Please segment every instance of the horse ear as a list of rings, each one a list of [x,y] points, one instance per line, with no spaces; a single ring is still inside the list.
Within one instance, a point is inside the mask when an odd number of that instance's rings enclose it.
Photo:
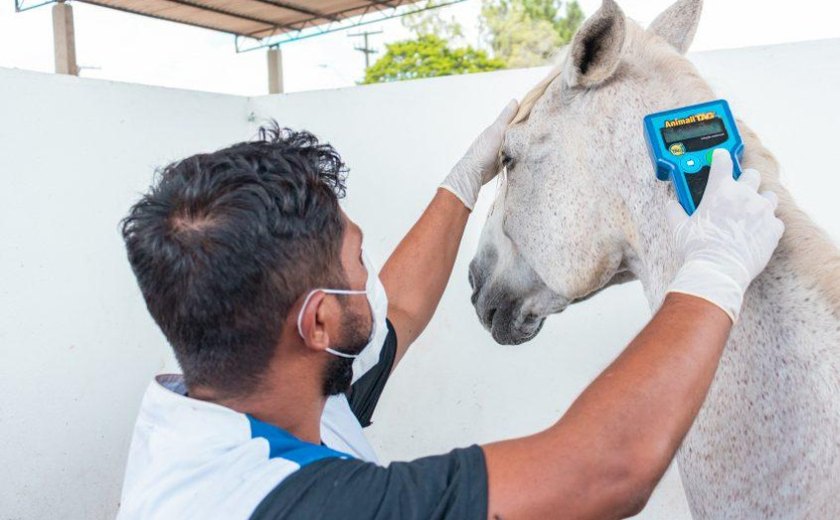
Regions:
[[[653,21],[648,30],[664,39],[682,54],[686,53],[694,38],[701,16],[703,4],[703,0],[680,0],[663,12]]]
[[[623,13],[614,0],[604,0],[601,7],[588,19],[584,23],[575,35],[571,44],[570,57],[573,68],[569,82],[571,86],[578,86],[589,87],[599,84],[612,76],[618,66],[623,53],[626,31],[626,20]]]

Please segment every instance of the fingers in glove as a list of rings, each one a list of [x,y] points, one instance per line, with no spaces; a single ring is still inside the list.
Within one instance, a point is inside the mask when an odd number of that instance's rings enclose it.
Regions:
[[[783,235],[785,230],[785,225],[784,223],[781,219],[777,218],[775,220],[775,227],[777,239],[779,239],[780,240]]]
[[[728,178],[732,178],[733,172],[733,164],[731,156],[726,149],[714,149],[713,156],[708,182],[711,187],[724,181]]]
[[[753,169],[745,169],[742,173],[738,180],[739,183],[747,186],[756,191],[758,191],[759,187],[761,183],[761,175],[757,170]]]
[[[779,201],[778,196],[773,191],[764,191],[759,194],[768,201],[774,214],[773,222],[771,226],[773,235],[777,241],[780,240],[785,230],[785,224],[778,216],[774,216],[778,209]]]
[[[764,191],[759,194],[768,201],[771,205],[774,211],[778,208],[778,196],[774,192],[770,191]]]
[[[505,107],[499,115],[494,123],[494,126],[498,126],[504,128],[512,121],[518,111],[519,107],[519,103],[516,99],[512,99]]]
[[[514,117],[518,110],[518,102],[513,98],[507,105],[492,124],[486,128],[482,132],[474,141],[468,151],[482,156],[493,154],[493,160],[498,154],[503,141],[505,132],[509,123]]]

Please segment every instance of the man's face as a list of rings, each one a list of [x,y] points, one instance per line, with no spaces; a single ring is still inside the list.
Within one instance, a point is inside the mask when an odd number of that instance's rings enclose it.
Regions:
[[[367,297],[363,295],[349,295],[338,297],[342,302],[343,311],[339,338],[331,348],[349,354],[358,354],[367,344],[372,331],[373,319]],[[342,212],[345,228],[340,256],[348,288],[355,290],[365,290],[368,275],[376,277],[376,273],[368,273],[362,259],[362,247],[363,235],[361,229]],[[332,356],[326,365],[324,377],[324,393],[329,396],[344,392],[349,388],[352,380],[352,359]]]

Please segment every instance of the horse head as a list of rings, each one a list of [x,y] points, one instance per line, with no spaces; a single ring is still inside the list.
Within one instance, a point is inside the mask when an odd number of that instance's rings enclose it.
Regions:
[[[523,99],[519,112],[506,133],[498,192],[482,233],[479,249],[470,266],[470,282],[473,288],[472,302],[482,323],[500,344],[518,344],[534,338],[548,314],[556,313],[608,286],[645,276],[646,248],[663,248],[663,269],[669,269],[668,246],[662,244],[662,214],[670,189],[667,183],[656,183],[645,146],[641,120],[647,113],[712,98],[711,90],[683,55],[692,41],[700,16],[703,0],[681,0],[662,13],[646,30],[625,16],[613,0],[607,0],[581,27],[568,47],[562,49],[552,73]]]

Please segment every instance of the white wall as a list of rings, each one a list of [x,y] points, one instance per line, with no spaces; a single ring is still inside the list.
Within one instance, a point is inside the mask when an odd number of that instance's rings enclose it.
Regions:
[[[175,366],[161,335],[148,315],[125,257],[117,225],[137,196],[149,186],[153,167],[201,150],[210,150],[248,136],[247,100],[239,97],[206,94],[0,69],[0,518],[54,518],[83,519],[112,518],[116,510],[131,427],[143,389],[153,373]]]
[[[142,392],[153,373],[174,368],[164,341],[147,315],[126,262],[116,223],[150,181],[152,168],[175,158],[250,137],[254,129],[248,114],[311,130],[338,147],[352,169],[345,209],[365,230],[371,255],[382,262],[428,201],[438,183],[474,137],[511,96],[519,96],[544,75],[544,69],[531,69],[348,89],[249,99],[0,70],[0,449],[0,518],[64,517],[69,518],[108,518],[116,509],[128,438]],[[499,347],[480,326],[470,305],[466,272],[493,189],[486,190],[469,225],[455,273],[435,319],[390,382],[369,433],[384,460],[407,459],[464,445],[530,433],[551,423],[647,320],[647,305],[637,284],[614,288],[551,319],[535,341],[519,347]],[[821,42],[698,54],[692,57],[737,111],[756,130],[781,161],[787,182],[801,204],[838,239],[840,220],[832,189],[840,189],[837,169],[829,153],[840,130],[837,112],[840,87],[840,39]],[[678,479],[668,476],[642,517],[684,519],[688,514]]]

